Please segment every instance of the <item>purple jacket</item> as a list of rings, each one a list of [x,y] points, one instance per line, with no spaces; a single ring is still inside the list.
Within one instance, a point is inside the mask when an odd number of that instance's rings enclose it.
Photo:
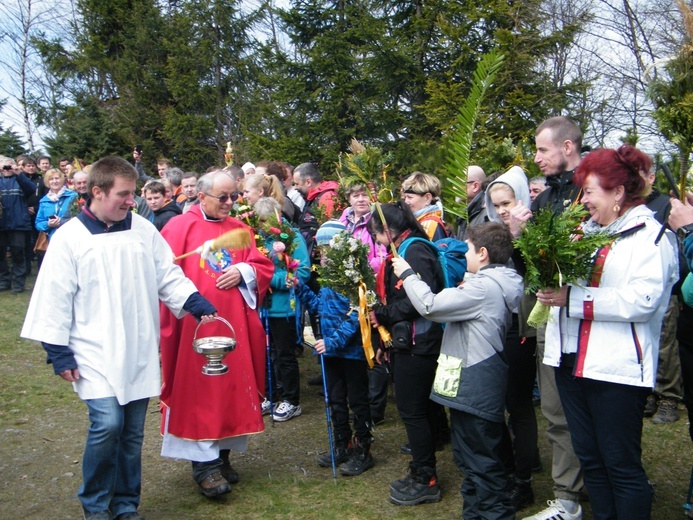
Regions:
[[[354,222],[353,208],[350,207],[345,209],[339,219],[346,227],[348,232],[365,244],[369,246],[369,254],[368,256],[369,264],[377,275],[383,262],[387,255],[387,251],[385,247],[377,243],[368,230],[368,223],[371,217],[371,213],[364,215],[356,222]]]

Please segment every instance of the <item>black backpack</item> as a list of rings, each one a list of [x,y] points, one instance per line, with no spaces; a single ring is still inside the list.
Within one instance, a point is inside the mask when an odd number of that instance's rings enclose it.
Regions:
[[[315,253],[315,237],[319,227],[319,223],[313,212],[314,205],[317,204],[317,200],[315,199],[311,201],[307,201],[302,211],[298,220],[298,229],[305,240],[309,256],[313,264],[313,257]]]

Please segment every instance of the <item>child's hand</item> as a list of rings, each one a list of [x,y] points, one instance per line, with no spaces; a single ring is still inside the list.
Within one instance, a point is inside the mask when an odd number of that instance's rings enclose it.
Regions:
[[[315,342],[314,347],[315,351],[319,354],[324,354],[325,352],[325,347],[324,340],[320,339]]]
[[[399,257],[395,257],[391,259],[395,275],[399,277],[402,273],[411,267],[403,258]]]
[[[517,205],[510,210],[510,217],[508,225],[511,232],[514,238],[518,238],[526,226],[526,222],[532,218],[532,212],[528,207],[524,206],[521,200],[518,200]]]

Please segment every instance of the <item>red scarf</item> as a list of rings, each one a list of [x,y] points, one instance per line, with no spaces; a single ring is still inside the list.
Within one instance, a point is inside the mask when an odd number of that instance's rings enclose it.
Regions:
[[[387,256],[385,260],[381,265],[376,277],[376,292],[380,299],[383,305],[387,305],[386,289],[385,282],[385,273],[387,264],[390,263],[393,256],[391,251]],[[398,248],[402,241],[409,237],[412,231],[407,229],[406,231],[402,232],[394,242],[395,248]]]

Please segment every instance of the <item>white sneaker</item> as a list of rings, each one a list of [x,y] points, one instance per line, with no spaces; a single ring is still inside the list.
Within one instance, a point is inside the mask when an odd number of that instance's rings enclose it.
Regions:
[[[262,403],[261,405],[262,415],[269,415],[270,413],[270,402],[269,400],[265,398]]]
[[[295,406],[284,400],[275,410],[273,416],[273,420],[280,422],[287,421],[293,417],[301,415],[302,411],[301,407],[298,405]]]
[[[559,500],[547,500],[548,508],[532,516],[523,518],[523,520],[582,520],[582,509],[579,503],[576,513],[572,514],[567,512]]]

